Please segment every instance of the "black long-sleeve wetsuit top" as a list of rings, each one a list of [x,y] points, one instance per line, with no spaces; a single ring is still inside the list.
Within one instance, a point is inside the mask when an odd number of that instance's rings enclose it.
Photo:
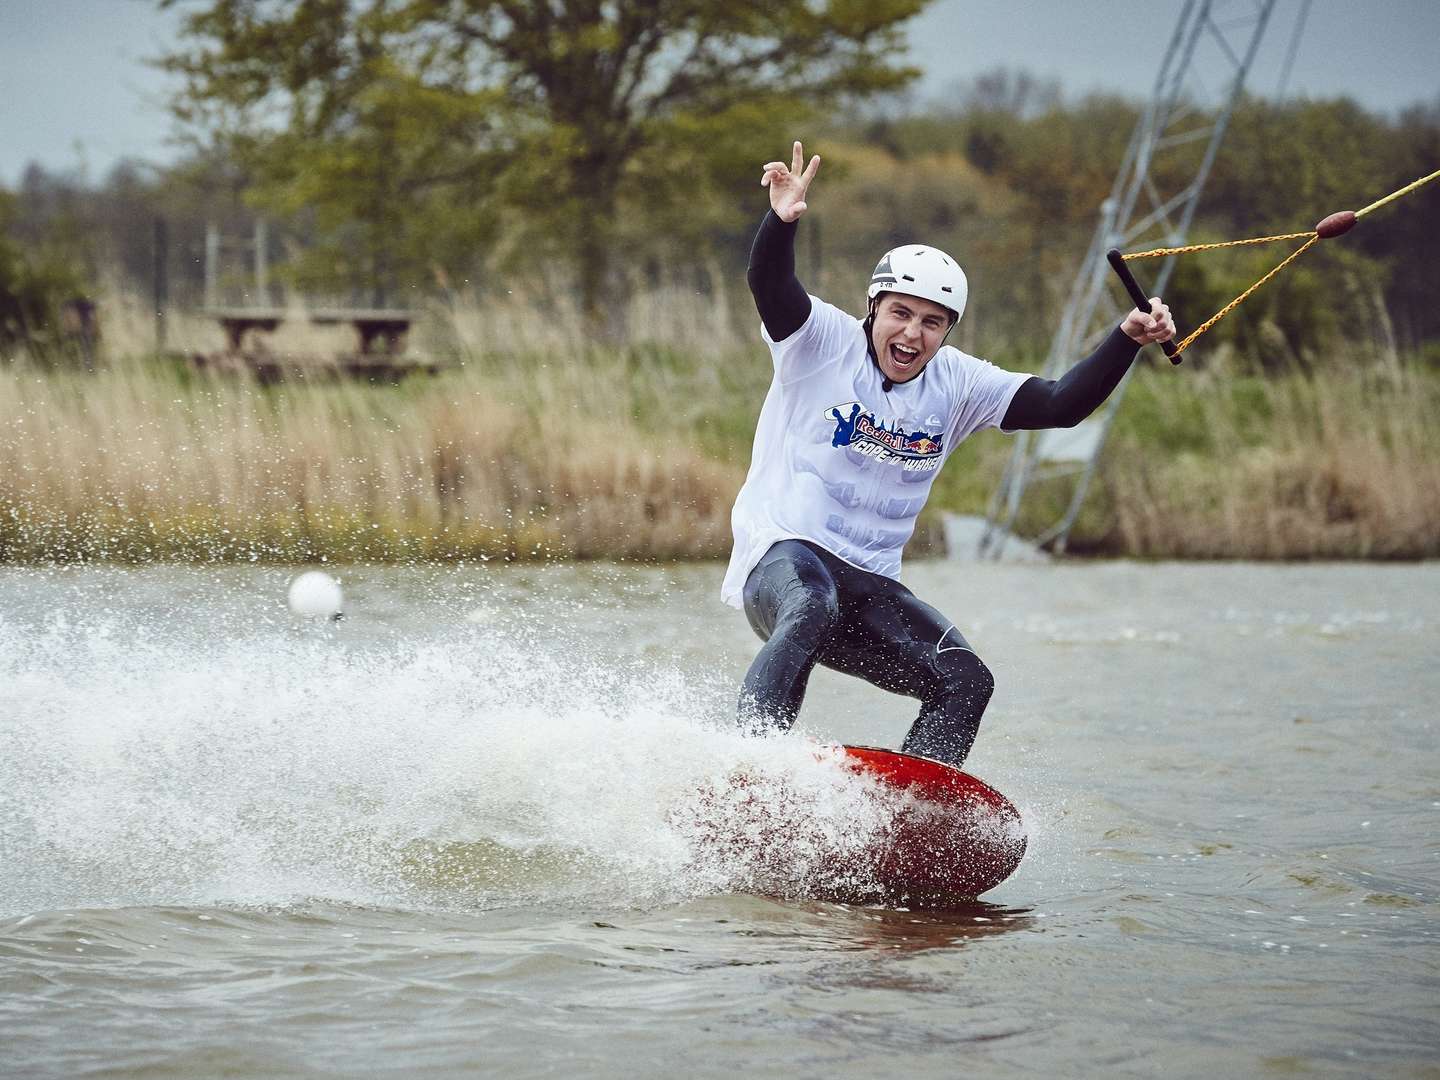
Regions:
[[[1001,425],[1006,430],[1071,427],[1092,413],[1111,394],[1130,366],[1141,347],[1117,326],[1098,347],[1057,381],[1032,376],[1017,389]],[[794,240],[797,223],[785,223],[771,211],[764,217],[753,244],[746,278],[769,337],[778,342],[790,336],[804,324],[810,313],[810,298],[795,274]]]

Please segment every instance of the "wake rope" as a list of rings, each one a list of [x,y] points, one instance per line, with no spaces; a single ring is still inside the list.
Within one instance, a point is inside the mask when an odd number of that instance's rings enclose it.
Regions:
[[[1337,237],[1351,230],[1359,219],[1439,178],[1440,169],[1412,182],[1357,211],[1340,211],[1323,218],[1311,231],[1282,234],[1220,242],[1161,248],[1123,254],[1112,250],[1109,260],[1129,289],[1131,279],[1124,265],[1127,261],[1148,258],[1163,257],[1291,240],[1304,239],[1304,243],[1262,277],[1199,326],[1166,354],[1176,363],[1180,354],[1199,337],[1219,322],[1268,281],[1320,240]]]

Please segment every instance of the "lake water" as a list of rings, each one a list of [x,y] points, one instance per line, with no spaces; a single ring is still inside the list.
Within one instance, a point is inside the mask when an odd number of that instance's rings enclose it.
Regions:
[[[757,644],[741,616],[715,600],[721,567],[343,568],[348,618],[320,625],[293,620],[282,602],[291,571],[273,568],[0,570],[0,1076],[730,1076],[1440,1076],[1440,663],[1440,565],[914,564],[906,581],[958,623],[996,674],[998,689],[968,768],[1008,794],[1025,813],[1031,846],[1017,874],[979,903],[946,913],[861,908],[741,893],[746,867],[707,855],[686,823],[698,792],[740,772],[796,799],[814,827],[845,837],[867,813],[862,791],[804,738],[896,746],[915,705],[818,670],[796,736],[751,742],[727,730],[736,685]]]

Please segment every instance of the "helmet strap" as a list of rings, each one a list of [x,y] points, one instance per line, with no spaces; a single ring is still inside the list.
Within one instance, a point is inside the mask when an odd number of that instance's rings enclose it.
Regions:
[[[883,292],[870,300],[868,313],[863,323],[863,328],[868,352],[870,359],[882,376],[882,391],[888,394],[894,387],[894,382],[886,375],[880,365],[873,341],[873,328],[878,308],[880,297],[884,295]]]
[[[879,295],[870,300],[867,315],[863,323],[868,353],[871,359],[878,364],[878,360],[873,341],[873,328],[878,309]]]

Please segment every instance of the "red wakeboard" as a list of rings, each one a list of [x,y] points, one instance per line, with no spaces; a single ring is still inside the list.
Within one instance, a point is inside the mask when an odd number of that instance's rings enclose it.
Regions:
[[[706,857],[717,860],[738,890],[789,898],[806,897],[844,903],[933,908],[960,905],[999,885],[1019,866],[1027,846],[1022,818],[1011,802],[984,782],[948,764],[905,753],[865,746],[832,746],[816,753],[870,785],[873,793],[853,831],[780,781],[738,773],[690,803],[685,827],[696,836]]]
[[[844,766],[911,796],[898,806],[870,872],[874,884],[858,885],[859,896],[830,895],[825,898],[861,902],[876,900],[919,906],[936,906],[971,899],[998,886],[1018,868],[1026,849],[1026,835],[1020,813],[1003,794],[960,769],[931,759],[879,748],[843,745]]]

